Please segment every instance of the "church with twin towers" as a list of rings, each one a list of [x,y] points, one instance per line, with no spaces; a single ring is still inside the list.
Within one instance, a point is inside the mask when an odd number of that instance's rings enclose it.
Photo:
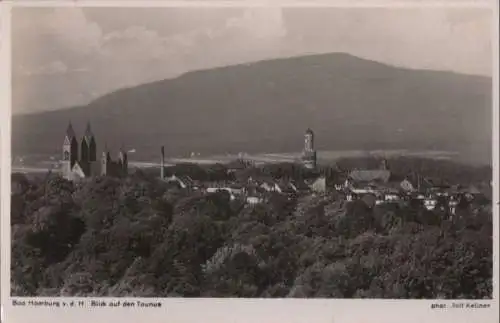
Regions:
[[[70,121],[69,123],[66,132],[62,148],[61,173],[62,177],[71,181],[76,181],[97,176],[102,176],[123,177],[128,175],[128,160],[127,153],[122,149],[119,150],[117,161],[113,160],[106,146],[98,160],[97,155],[97,146],[95,137],[91,129],[90,123],[87,123],[86,129],[83,135],[79,140]]]

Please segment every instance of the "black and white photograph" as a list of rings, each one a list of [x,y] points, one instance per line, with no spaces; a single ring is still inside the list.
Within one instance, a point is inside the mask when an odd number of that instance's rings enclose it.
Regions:
[[[227,6],[111,7],[72,6],[13,6],[10,20],[11,92],[10,297],[46,297],[320,299],[487,300],[494,299],[494,216],[495,211],[493,127],[493,31],[495,20],[492,8],[485,6],[338,7],[298,6]]]

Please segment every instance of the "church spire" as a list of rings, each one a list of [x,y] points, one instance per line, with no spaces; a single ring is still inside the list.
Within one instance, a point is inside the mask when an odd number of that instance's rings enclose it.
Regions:
[[[88,120],[86,127],[85,135],[92,135],[90,122]]]
[[[71,121],[69,121],[68,126],[66,130],[66,136],[70,139],[72,139],[76,137],[76,135],[73,128]]]
[[[90,123],[88,120],[86,127],[86,129],[84,135],[85,141],[86,139],[89,143],[90,141],[94,136],[92,132]]]
[[[97,160],[96,142],[90,126],[90,122],[87,122],[86,129],[82,138],[81,139],[81,160],[87,162],[93,162]]]

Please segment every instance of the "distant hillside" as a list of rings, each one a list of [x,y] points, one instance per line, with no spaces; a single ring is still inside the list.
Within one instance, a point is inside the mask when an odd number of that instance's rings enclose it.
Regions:
[[[475,160],[488,161],[491,155],[491,79],[477,76],[461,75],[447,72],[412,70],[393,67],[344,54],[336,53],[265,61],[189,73],[180,77],[120,90],[102,97],[85,106],[31,115],[13,117],[13,150],[14,154],[37,153],[59,153],[67,123],[70,119],[81,136],[87,119],[91,121],[98,141],[98,150],[105,144],[116,149],[122,143],[127,147],[136,149],[138,158],[150,158],[159,154],[160,146],[165,145],[166,152],[173,155],[186,154],[192,151],[203,153],[248,152],[275,152],[298,151],[302,148],[304,130],[309,126],[316,131],[318,149],[332,150],[355,149],[430,149],[453,150],[469,156]]]

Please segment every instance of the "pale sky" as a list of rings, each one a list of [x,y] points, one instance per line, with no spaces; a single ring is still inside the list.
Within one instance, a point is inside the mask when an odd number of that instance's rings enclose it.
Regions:
[[[319,53],[344,52],[360,57],[407,68],[445,70],[461,73],[491,76],[492,56],[491,52],[492,10],[477,8],[302,8],[89,8],[68,7],[64,8],[14,8],[12,15],[12,35],[13,113],[34,112],[85,104],[102,95],[121,88],[174,77],[189,71],[275,58]]]

